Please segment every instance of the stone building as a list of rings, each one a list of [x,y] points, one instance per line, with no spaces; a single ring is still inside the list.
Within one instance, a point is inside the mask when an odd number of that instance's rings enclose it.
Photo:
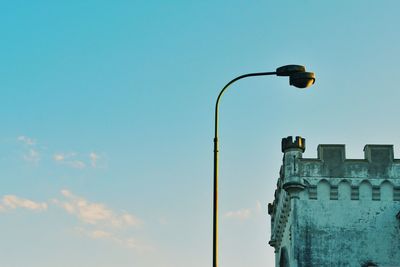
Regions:
[[[393,145],[366,145],[364,149],[365,159],[345,159],[345,145],[318,145],[318,158],[302,158],[305,147],[305,139],[288,137],[282,140],[283,164],[281,168],[274,200],[268,207],[268,212],[271,217],[271,238],[269,243],[275,250],[276,266],[305,267],[344,266],[348,267],[373,266],[389,267],[400,266],[400,159],[394,159]]]

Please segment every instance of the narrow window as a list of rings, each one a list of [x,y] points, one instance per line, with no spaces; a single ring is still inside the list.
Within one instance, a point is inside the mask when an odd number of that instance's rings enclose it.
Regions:
[[[375,263],[371,261],[368,261],[364,263],[360,266],[363,267],[377,267],[379,266]]]
[[[280,260],[279,263],[279,267],[290,267],[289,263],[289,259],[287,250],[284,246],[281,250]]]

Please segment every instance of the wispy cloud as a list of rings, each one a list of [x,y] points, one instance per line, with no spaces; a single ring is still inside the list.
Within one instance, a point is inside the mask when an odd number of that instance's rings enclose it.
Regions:
[[[109,232],[102,230],[93,230],[89,232],[87,232],[88,236],[94,239],[111,238],[113,237],[113,234],[110,232]]]
[[[89,155],[90,160],[91,164],[92,167],[95,168],[97,167],[97,163],[100,157],[99,156],[99,155],[93,152],[92,151]]]
[[[117,238],[115,241],[129,248],[136,250],[140,252],[153,251],[154,249],[152,246],[144,244],[141,242],[140,242],[134,238]]]
[[[70,153],[57,153],[53,155],[53,160],[59,163],[60,164],[62,164],[72,168],[78,169],[82,169],[86,167],[86,165],[83,161],[76,159],[77,153],[72,152]]]
[[[256,205],[256,211],[257,213],[261,213],[262,211],[262,205],[261,201],[257,200]]]
[[[107,167],[107,158],[104,154],[100,154],[92,151],[88,155],[89,160],[91,168],[103,169]]]
[[[16,138],[22,149],[22,158],[27,162],[38,164],[42,159],[47,159],[52,158],[53,161],[60,165],[75,169],[96,168],[101,169],[107,167],[106,157],[102,154],[93,151],[89,152],[68,152],[44,153],[48,149],[42,146],[34,139],[25,135],[21,135]]]
[[[86,224],[97,225],[102,225],[108,227],[117,227],[132,226],[136,227],[141,225],[141,221],[133,215],[125,212],[116,213],[109,208],[103,204],[90,202],[84,198],[76,195],[67,190],[62,190],[61,193],[65,199],[64,201],[55,200],[55,203],[62,207],[66,211],[70,214],[75,216],[82,222]]]
[[[18,136],[17,139],[18,141],[30,146],[32,146],[36,144],[36,141],[31,138],[24,136]]]
[[[23,154],[23,158],[24,160],[29,162],[36,163],[40,160],[40,155],[38,151],[35,149],[31,148]]]
[[[17,141],[24,145],[24,151],[22,156],[25,161],[33,163],[36,163],[40,161],[40,154],[38,150],[35,146],[36,146],[36,140],[33,139],[29,137],[20,135],[22,136],[20,136],[17,137]]]
[[[53,157],[54,160],[57,161],[64,161],[65,159],[65,155],[63,154],[55,154]]]
[[[252,211],[249,209],[239,209],[241,210],[229,211],[224,214],[225,219],[226,218],[228,218],[235,219],[244,220],[248,219],[252,215]]]
[[[125,235],[117,234],[114,232],[107,231],[96,229],[90,229],[79,227],[77,227],[76,230],[79,234],[95,240],[103,240],[110,241],[116,244],[136,251],[141,252],[153,251],[155,249],[151,246],[143,243],[134,238]]]
[[[13,209],[21,208],[34,211],[43,211],[47,210],[48,206],[47,203],[43,202],[36,202],[31,200],[18,197],[14,195],[5,195],[2,199],[2,205],[0,205],[0,210],[4,210],[2,211]]]
[[[69,214],[74,216],[80,221],[80,226],[75,228],[77,232],[86,237],[96,240],[105,240],[126,248],[132,249],[139,252],[143,252],[152,250],[152,247],[143,243],[132,237],[132,230],[140,229],[139,226],[143,225],[143,222],[135,216],[126,212],[117,212],[111,209],[104,204],[89,201],[83,197],[74,194],[68,190],[65,189],[60,191],[64,199],[65,200],[53,200],[54,203],[65,210]]]
[[[87,155],[83,157],[83,156],[75,152],[71,152],[67,153],[55,153],[53,156],[53,160],[59,164],[61,164],[72,168],[79,169],[83,169],[87,167],[97,168],[99,167],[103,167],[100,165],[104,165],[104,161],[103,161],[101,156],[95,152],[91,152]],[[99,160],[101,164],[99,164]]]
[[[262,205],[260,201],[257,201],[255,207],[253,208],[246,208],[230,211],[226,211],[228,212],[224,213],[224,217],[228,219],[245,220],[250,219],[251,217],[262,213]]]
[[[94,240],[104,240],[112,242],[117,245],[134,250],[138,252],[144,252],[153,250],[152,247],[132,237],[132,231],[140,230],[143,223],[139,218],[127,212],[123,211],[118,212],[111,209],[104,204],[89,201],[83,197],[74,194],[67,189],[61,190],[62,200],[56,199],[49,202],[39,202],[24,198],[19,197],[15,195],[5,195],[0,200],[0,213],[2,213],[17,209],[23,209],[38,212],[42,212],[48,210],[48,204],[52,203],[61,208],[67,213],[77,218],[80,226],[75,228],[80,234]]]

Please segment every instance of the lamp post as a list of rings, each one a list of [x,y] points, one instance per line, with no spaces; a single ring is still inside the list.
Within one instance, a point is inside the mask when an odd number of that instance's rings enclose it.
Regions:
[[[314,73],[310,72],[306,72],[304,66],[296,65],[288,65],[277,68],[275,72],[269,72],[251,73],[239,76],[227,83],[220,92],[218,96],[216,101],[215,112],[215,123],[214,146],[214,156],[213,187],[214,188],[213,195],[213,267],[218,267],[218,115],[219,101],[223,94],[230,85],[239,80],[244,78],[256,76],[267,76],[271,75],[282,76],[288,76],[290,85],[300,88],[306,88],[312,85],[315,81],[315,77]]]

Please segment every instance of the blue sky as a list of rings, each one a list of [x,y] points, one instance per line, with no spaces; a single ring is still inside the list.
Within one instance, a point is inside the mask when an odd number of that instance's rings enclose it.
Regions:
[[[269,71],[286,64],[303,64],[318,77],[316,83],[310,90],[299,90],[288,86],[288,80],[280,77],[262,77],[243,80],[234,85],[222,100],[220,110],[220,266],[273,266],[274,251],[267,245],[269,238],[269,218],[266,211],[267,203],[272,201],[281,161],[280,139],[289,135],[301,135],[307,139],[306,157],[316,157],[316,146],[321,143],[346,144],[348,158],[363,158],[363,145],[370,143],[395,144],[395,157],[399,158],[398,79],[400,52],[398,1],[255,1],[89,1],[0,1],[0,188],[0,265],[6,267],[124,267],[128,266],[197,267],[211,265],[212,136],[214,103],[219,90],[234,77],[248,72]]]

